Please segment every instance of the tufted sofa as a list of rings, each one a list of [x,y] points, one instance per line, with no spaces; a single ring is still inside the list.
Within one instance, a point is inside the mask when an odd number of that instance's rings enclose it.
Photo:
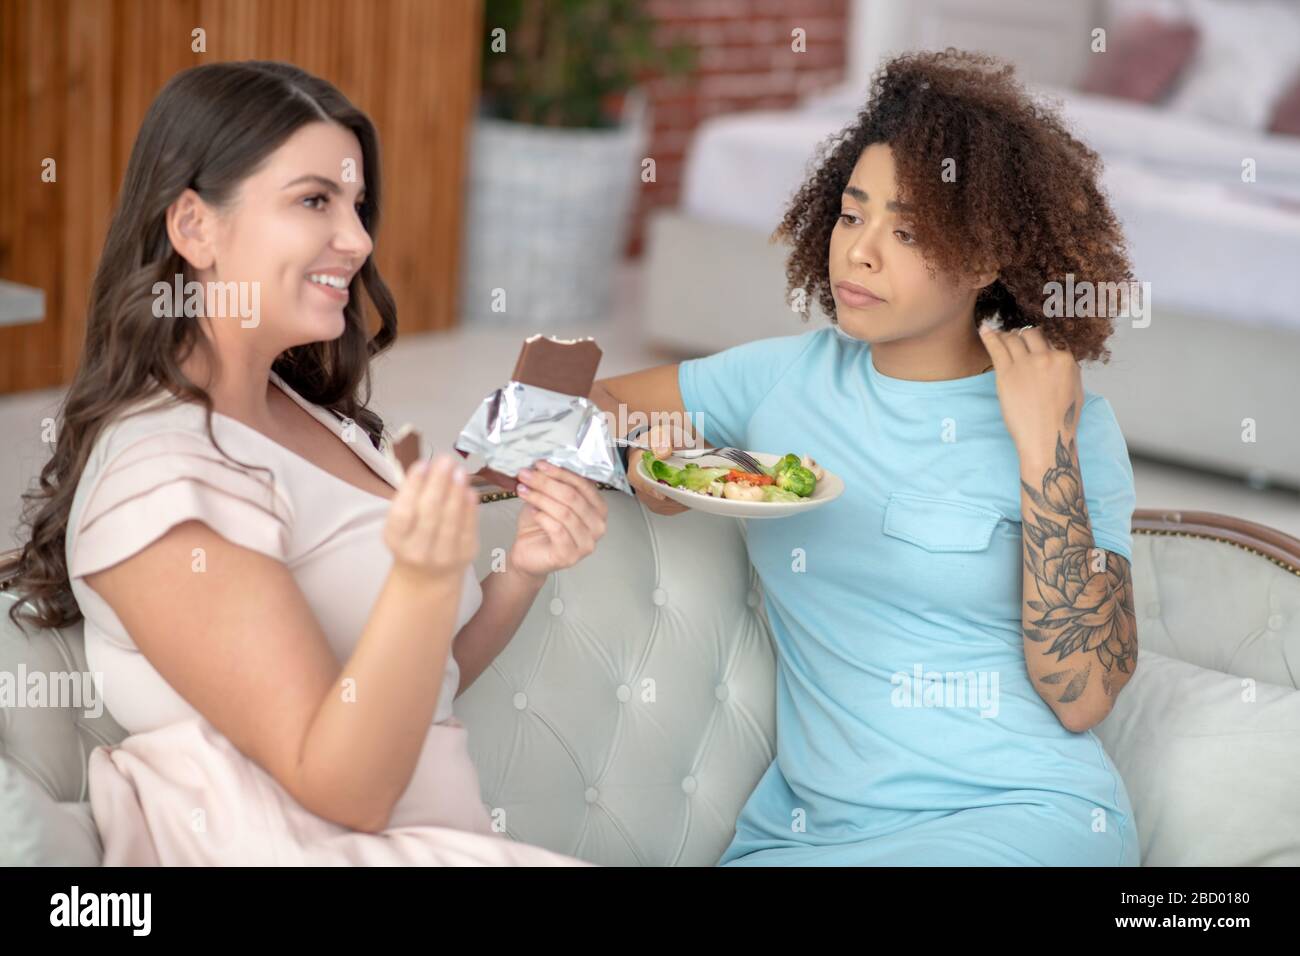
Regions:
[[[504,809],[509,837],[608,865],[711,865],[726,847],[745,799],[775,754],[774,657],[758,579],[747,559],[742,521],[696,513],[668,518],[652,514],[624,494],[604,489],[610,512],[608,531],[592,558],[551,578],[506,650],[455,704],[468,729],[487,807]],[[1126,781],[1141,835],[1143,863],[1300,863],[1300,801],[1290,786],[1300,762],[1300,697],[1296,689],[1300,658],[1300,541],[1270,529],[1214,514],[1136,514],[1133,571],[1142,660],[1111,716],[1094,730]],[[78,710],[24,708],[0,711],[0,764],[12,786],[37,784],[56,821],[19,862],[93,863],[94,827],[86,801],[86,762],[91,748],[123,736],[109,714],[88,719]],[[85,671],[79,628],[26,637],[0,620],[0,671]],[[520,502],[511,494],[484,488],[478,574],[481,578],[510,544]],[[1243,712],[1238,687],[1259,687],[1263,705]],[[1235,831],[1213,836],[1235,812]],[[1256,801],[1243,815],[1243,793]],[[1252,767],[1260,747],[1266,762]]]

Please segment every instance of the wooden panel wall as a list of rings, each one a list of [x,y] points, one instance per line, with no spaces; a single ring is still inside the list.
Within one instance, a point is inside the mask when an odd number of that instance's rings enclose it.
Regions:
[[[176,71],[205,62],[248,59],[283,59],[328,79],[374,120],[381,138],[386,196],[376,254],[380,269],[396,296],[402,333],[454,326],[467,136],[478,86],[482,0],[0,0],[0,249],[0,278],[42,288],[46,295],[46,322],[0,330],[0,394],[69,382],[80,352],[89,286],[135,135],[153,97]],[[57,182],[41,182],[42,160],[56,160]],[[193,29],[206,30],[206,53],[191,52]]]

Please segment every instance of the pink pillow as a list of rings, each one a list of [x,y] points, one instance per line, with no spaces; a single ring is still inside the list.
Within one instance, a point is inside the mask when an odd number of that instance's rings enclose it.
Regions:
[[[1105,53],[1091,53],[1091,65],[1080,87],[1081,91],[1149,103],[1156,103],[1169,91],[1194,54],[1200,37],[1197,28],[1191,21],[1170,21],[1146,14],[1123,21],[1113,30],[1108,49]]]
[[[1300,74],[1297,74],[1293,81],[1276,102],[1269,127],[1269,132],[1300,136]]]

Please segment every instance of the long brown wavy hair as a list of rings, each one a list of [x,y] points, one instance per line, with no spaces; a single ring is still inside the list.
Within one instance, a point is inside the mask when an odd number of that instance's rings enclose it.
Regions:
[[[57,414],[55,451],[39,475],[39,486],[25,494],[21,529],[29,529],[24,545],[0,558],[0,582],[17,596],[8,616],[21,628],[24,620],[43,628],[66,627],[83,619],[70,587],[64,547],[69,513],[78,482],[99,433],[127,407],[165,387],[175,394],[167,403],[198,402],[205,408],[206,429],[213,443],[211,396],[182,373],[180,366],[196,347],[215,368],[218,356],[198,323],[191,317],[160,318],[153,315],[154,284],[193,274],[168,238],[165,211],[188,187],[215,208],[228,205],[241,182],[297,129],[315,121],[333,122],[353,132],[360,143],[367,180],[361,219],[371,237],[378,231],[381,193],[379,142],[371,120],[330,83],[286,63],[250,61],[201,65],[176,74],[154,100],[137,135],[91,289],[81,360]],[[341,337],[287,349],[273,362],[273,370],[306,399],[358,423],[378,448],[384,422],[366,407],[371,395],[369,361],[396,340],[396,304],[370,256],[354,278]],[[370,338],[357,280],[378,312],[381,327]]]
[[[1133,279],[1122,228],[1098,182],[1102,164],[1096,152],[1074,136],[1055,110],[1028,95],[1015,77],[1013,67],[993,57],[951,49],[905,54],[889,60],[873,78],[869,99],[852,123],[822,143],[808,177],[792,199],[771,241],[785,240],[792,247],[787,262],[788,291],[804,290],[837,323],[828,264],[830,236],[840,215],[842,193],[862,152],[873,143],[889,144],[894,158],[900,200],[916,208],[908,226],[931,271],[998,270],[998,278],[979,292],[974,309],[976,326],[986,317],[999,316],[1005,330],[1036,324],[1052,345],[1070,350],[1078,361],[1110,358],[1105,343],[1114,329],[1111,316],[1044,316],[1045,286],[1073,274],[1076,282],[1129,284]],[[957,175],[943,177],[946,163]]]

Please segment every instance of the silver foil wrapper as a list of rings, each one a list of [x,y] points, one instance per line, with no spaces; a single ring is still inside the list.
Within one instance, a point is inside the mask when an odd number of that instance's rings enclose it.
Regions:
[[[588,398],[566,394],[512,380],[485,398],[459,434],[455,447],[469,454],[481,456],[483,464],[505,475],[517,477],[519,470],[544,460],[594,481],[608,484],[628,494],[633,495],[604,414]]]

